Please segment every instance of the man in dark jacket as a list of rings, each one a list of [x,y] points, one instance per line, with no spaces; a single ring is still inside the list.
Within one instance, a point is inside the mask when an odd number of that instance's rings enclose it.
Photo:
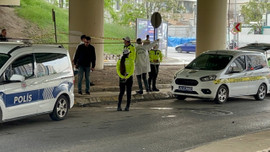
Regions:
[[[6,29],[2,29],[1,32],[0,37],[0,41],[8,41],[8,39],[6,37],[7,33]]]
[[[78,46],[78,47],[75,54],[74,61],[74,65],[79,68],[78,77],[78,93],[81,94],[82,94],[82,83],[84,72],[85,74],[85,79],[86,91],[85,89],[86,94],[90,95],[90,70],[94,70],[96,62],[95,47],[90,44],[91,40],[91,39],[88,35],[85,39],[84,44]],[[90,67],[91,65],[91,69]]]

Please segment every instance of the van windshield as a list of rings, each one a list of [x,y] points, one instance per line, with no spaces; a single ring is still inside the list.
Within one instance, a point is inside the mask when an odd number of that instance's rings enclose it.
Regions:
[[[2,67],[10,57],[9,55],[0,53],[0,68],[2,68]]]
[[[186,65],[186,69],[203,70],[219,70],[224,69],[233,57],[234,56],[229,55],[213,54],[202,54],[194,60],[187,66]]]

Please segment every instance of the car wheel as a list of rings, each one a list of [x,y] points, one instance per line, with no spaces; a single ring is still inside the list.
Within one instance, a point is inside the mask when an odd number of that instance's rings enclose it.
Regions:
[[[265,84],[261,84],[258,89],[257,94],[254,96],[256,100],[263,100],[265,97],[267,93],[267,86]]]
[[[57,100],[55,104],[53,112],[50,115],[51,119],[53,120],[60,121],[58,120],[63,120],[66,116],[68,112],[68,106],[69,100],[63,95],[61,95]]]
[[[176,47],[176,51],[179,53],[182,53],[182,49],[179,47],[177,49]]]
[[[228,98],[228,88],[225,86],[223,85],[218,88],[215,100],[215,103],[220,104],[222,104],[226,102]]]
[[[178,100],[182,100],[186,99],[186,96],[178,95],[176,95],[176,97]]]

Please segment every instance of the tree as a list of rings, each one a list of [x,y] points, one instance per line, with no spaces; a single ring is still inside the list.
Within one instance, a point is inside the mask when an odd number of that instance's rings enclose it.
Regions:
[[[136,3],[136,4],[132,2],[127,2],[123,4],[122,4],[120,12],[121,16],[121,21],[119,23],[123,25],[134,25],[135,21],[136,23],[136,18],[145,18],[146,16],[145,10],[146,10],[143,3],[141,4]]]
[[[247,4],[242,6],[241,9],[241,13],[244,17],[244,23],[249,25],[253,28],[249,31],[249,34],[253,32],[259,34],[261,34],[262,30],[263,23],[262,20],[263,15],[267,13],[270,9],[270,4],[269,2],[270,0],[250,0]]]
[[[116,1],[120,1],[118,0],[104,0],[104,7],[105,11],[106,11],[110,14],[110,18],[111,17],[113,22],[118,22],[119,18],[119,16],[114,9],[113,6],[114,5]]]
[[[165,0],[167,1],[161,0],[145,0],[146,5],[148,6],[147,9],[147,15],[149,19],[151,15],[151,14],[155,12],[159,12],[164,15],[163,16],[164,20],[168,20],[169,18],[173,18],[175,14],[183,13],[185,12],[185,8],[181,5],[181,0]]]

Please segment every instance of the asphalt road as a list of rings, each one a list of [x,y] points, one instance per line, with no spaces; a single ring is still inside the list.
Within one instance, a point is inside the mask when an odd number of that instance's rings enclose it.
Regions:
[[[189,98],[185,101],[170,100],[141,102],[132,104],[129,112],[122,111],[117,113],[116,109],[116,105],[96,105],[93,107],[76,107],[70,110],[67,120],[57,122],[50,120],[49,116],[45,115],[25,119],[1,124],[0,129],[0,151],[5,152],[100,152],[181,152],[206,143],[262,130],[270,127],[270,95],[263,101],[257,101],[252,97],[233,98],[223,105],[217,105],[212,102],[199,99],[191,99]]]

